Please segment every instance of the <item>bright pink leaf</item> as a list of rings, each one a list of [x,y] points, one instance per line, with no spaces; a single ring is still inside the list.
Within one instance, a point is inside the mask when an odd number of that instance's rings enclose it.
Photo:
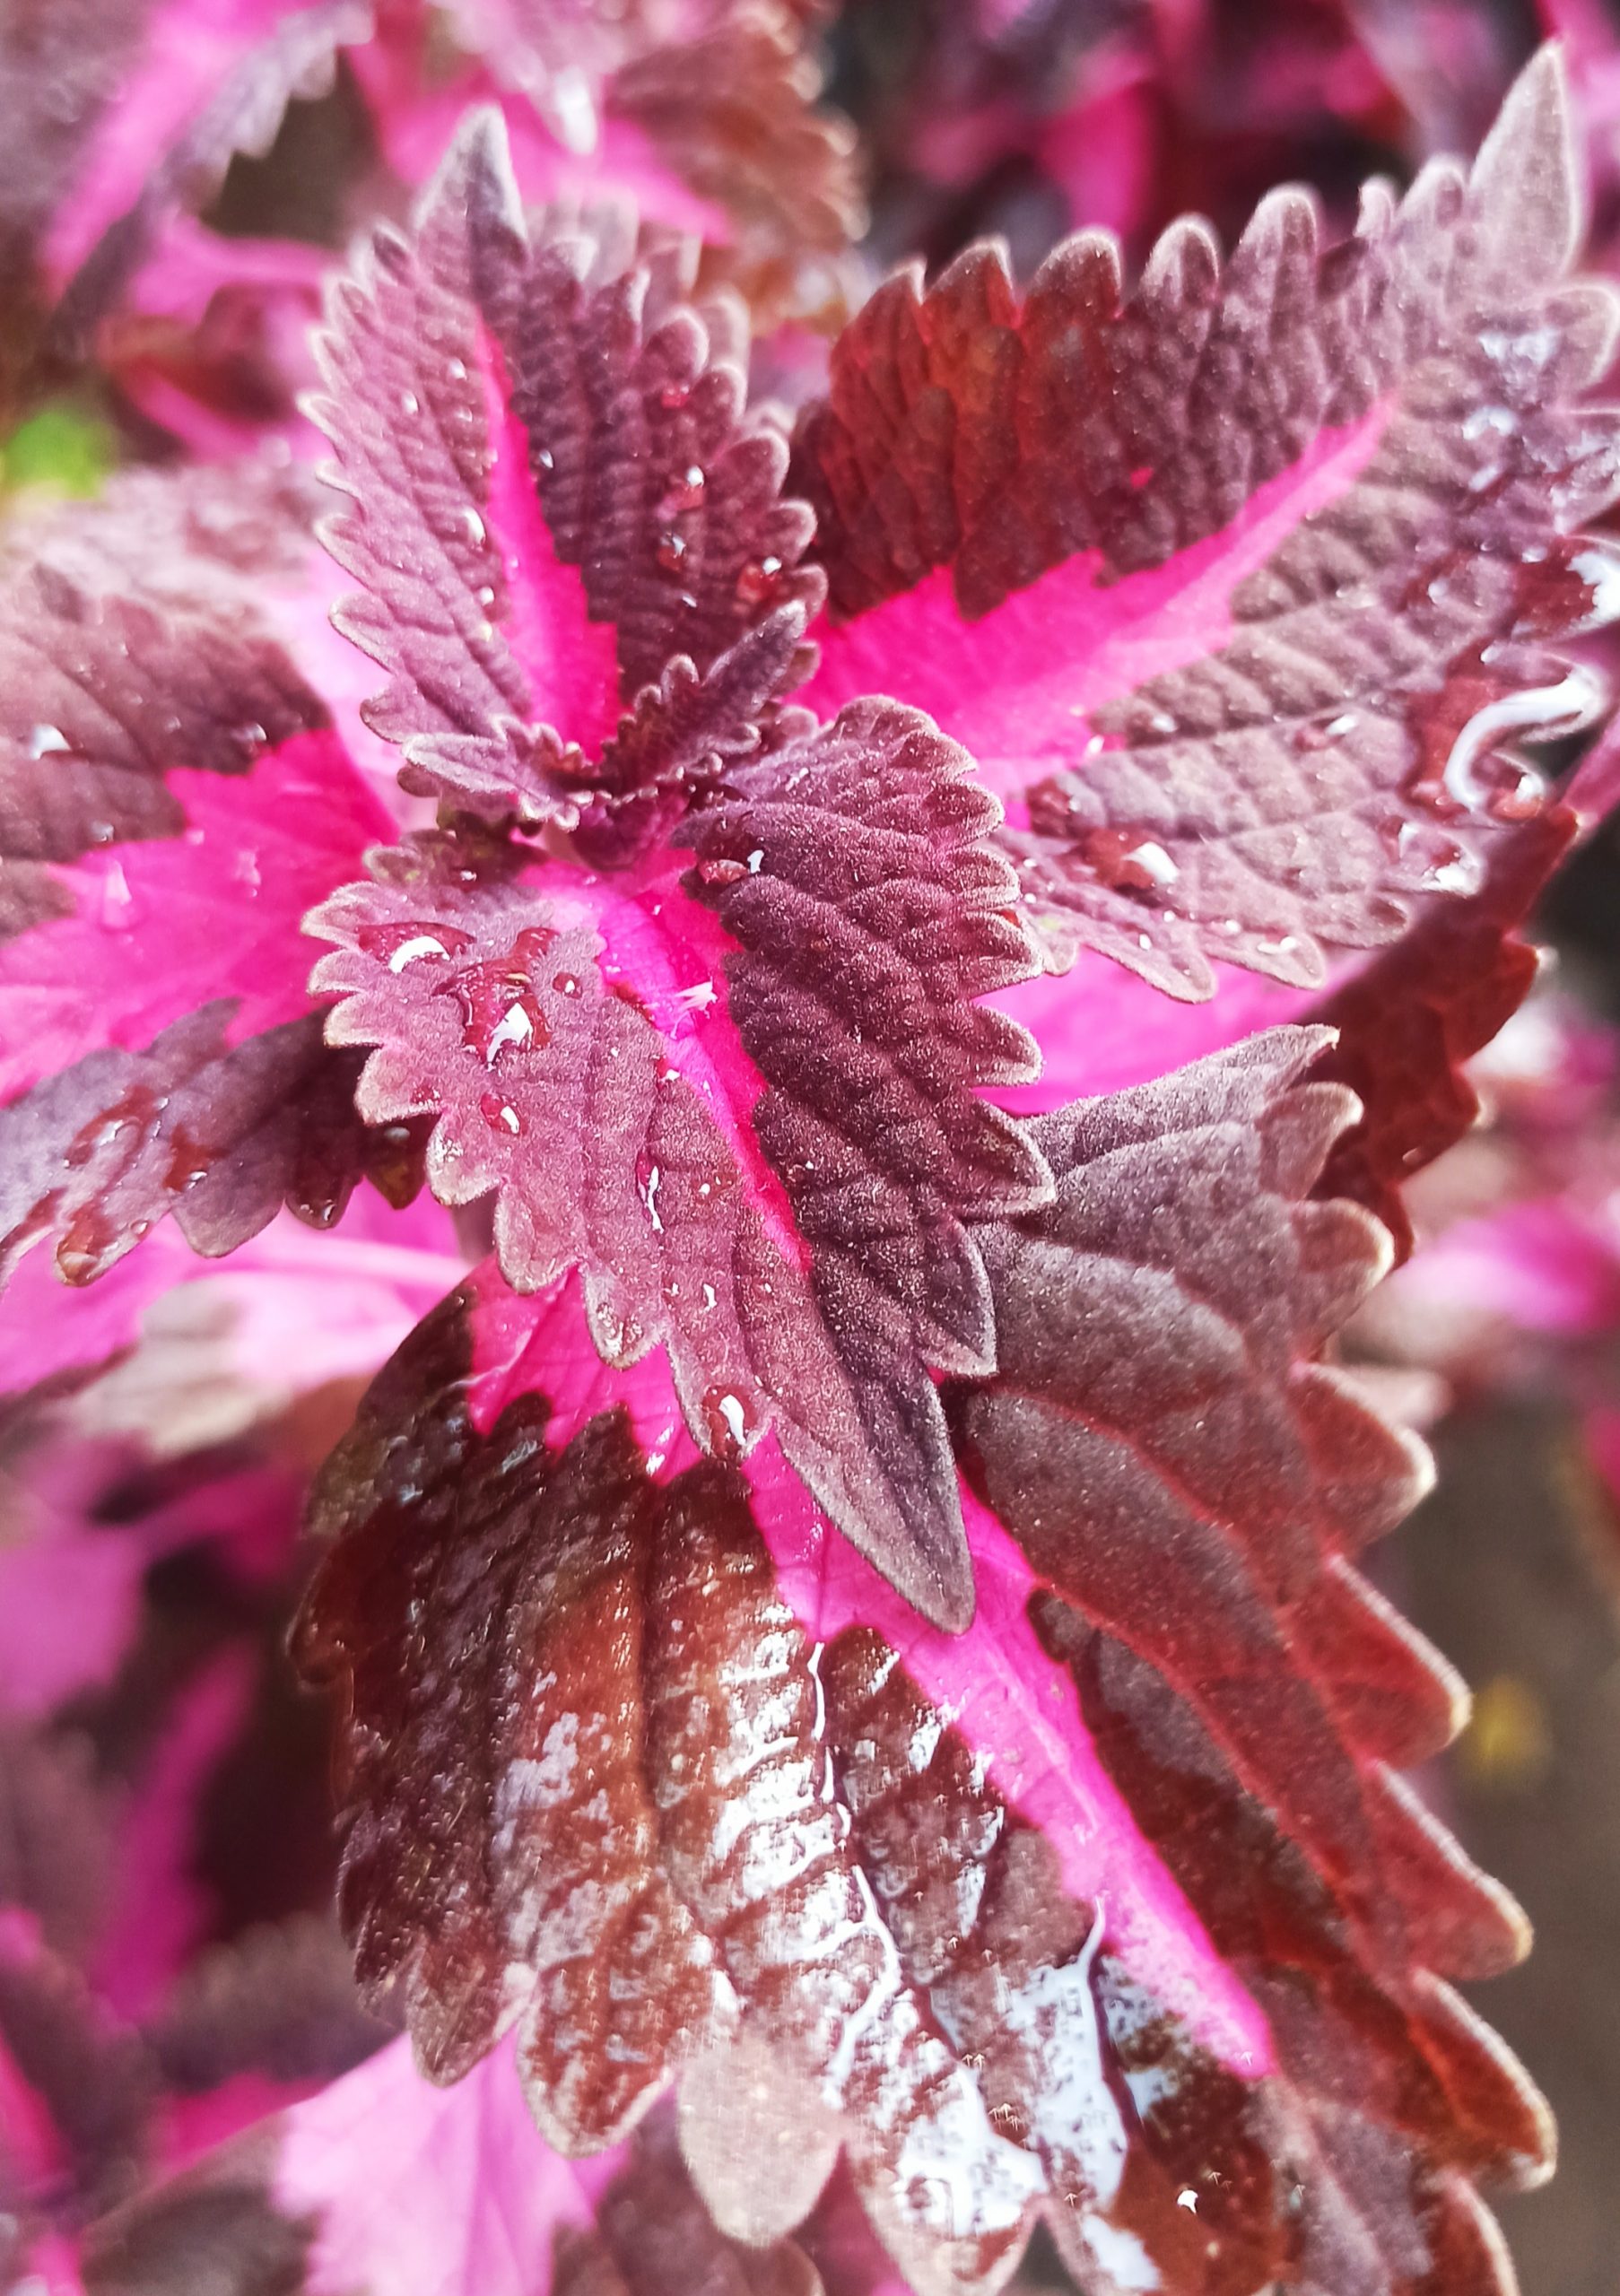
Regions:
[[[500,2050],[449,2095],[424,2083],[403,2043],[387,2048],[319,2095],[289,2108],[91,2227],[82,2246],[77,2279],[58,2284],[100,2296],[134,2283],[191,2289],[211,2270],[256,2268],[289,2296],[351,2296],[355,2289],[408,2289],[411,2296],[664,2296],[675,2286],[711,2288],[732,2296],[876,2296],[864,2257],[825,2283],[794,2242],[745,2247],[716,2231],[692,2189],[666,2115],[627,2144],[588,2163],[570,2163],[544,2148],[527,2117],[509,2053]]]
[[[126,399],[201,460],[220,462],[248,457],[276,433],[293,451],[309,453],[310,427],[297,407],[297,396],[317,379],[309,339],[320,313],[320,282],[331,260],[326,250],[297,241],[226,239],[186,216],[176,216],[158,238],[126,288],[122,308],[98,329],[96,351]]]
[[[261,155],[272,144],[289,100],[327,91],[339,48],[367,37],[373,19],[365,0],[320,0],[301,8],[280,0],[147,0],[142,7],[99,12],[80,30],[98,45],[101,84],[74,117],[78,143],[40,250],[46,275],[59,288],[70,282],[77,317],[88,316],[118,286],[170,213],[206,204],[238,152]]]

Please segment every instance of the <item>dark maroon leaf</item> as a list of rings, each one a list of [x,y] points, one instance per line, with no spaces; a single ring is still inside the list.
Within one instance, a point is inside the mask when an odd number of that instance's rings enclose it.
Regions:
[[[1617,610],[1616,561],[1607,544],[1576,534],[1620,485],[1615,411],[1585,403],[1614,347],[1612,291],[1567,278],[1580,222],[1562,66],[1550,48],[1525,73],[1471,173],[1433,162],[1398,206],[1375,185],[1351,243],[1324,251],[1315,207],[1297,190],[1268,197],[1224,268],[1206,226],[1174,225],[1128,292],[1112,244],[1094,233],[1066,241],[1041,269],[1022,308],[995,253],[971,249],[925,297],[910,273],[878,291],[837,346],[831,394],[802,423],[795,475],[814,502],[837,622],[809,697],[823,708],[887,678],[972,752],[1015,814],[1007,839],[1058,950],[1090,944],[1178,996],[1211,996],[1219,960],[1308,987],[1325,980],[1328,952],[1391,943],[1430,896],[1470,892],[1502,833],[1540,804],[1539,785],[1492,745],[1514,731],[1564,732],[1591,716],[1601,694],[1552,649]]]
[[[832,1648],[823,1666],[832,1739],[858,1845],[906,1970],[976,2074],[995,2118],[1041,2157],[1052,2194],[1047,2219],[1081,2284],[1124,2291],[1154,2269],[1162,2286],[1243,2292],[1275,2283],[1320,2296],[1504,2288],[1498,2240],[1459,2167],[1523,2170],[1514,2147],[1543,2147],[1546,2132],[1493,2047],[1452,2005],[1391,2003],[1355,1972],[1333,1918],[1264,1813],[1243,1796],[1149,1670],[1110,1645],[1160,1722],[1152,1770],[1093,1689],[1094,1641],[1081,1677],[1083,1701],[1110,1767],[1144,1806],[1150,1834],[1271,2016],[1278,2062],[1265,2078],[1241,2077],[1200,2048],[1119,1956],[1105,1902],[1081,1904],[1063,1886],[1051,1846],[988,1787],[971,1752],[875,1636],[854,1630]],[[1085,1649],[1087,1632],[1065,1611],[1056,1636]]]
[[[369,1171],[398,1201],[414,1186],[411,1136],[404,1126],[368,1130],[353,1111],[357,1065],[327,1049],[314,1014],[231,1047],[224,1037],[230,1002],[222,999],[171,1025],[143,1053],[94,1052],[0,1111],[0,1250],[6,1266],[45,1233],[55,1237],[57,1268],[72,1283],[91,1282],[140,1240],[155,1221],[171,1213],[194,1248],[213,1256],[228,1252],[266,1225],[283,1202],[317,1226],[333,1223],[358,1179]]]
[[[244,2147],[222,2160],[158,2187],[93,2225],[84,2241],[80,2267],[85,2296],[174,2296],[181,2288],[225,2296],[302,2296],[312,2285],[308,2274],[316,2226],[276,2207],[267,2187],[266,2164],[252,2150]]]
[[[511,131],[522,187],[531,203],[592,184],[628,192],[645,215],[703,237],[702,277],[740,286],[759,333],[789,318],[823,327],[838,324],[850,284],[841,260],[862,229],[861,168],[850,124],[818,105],[823,74],[808,30],[821,10],[784,0],[678,0],[675,7],[579,7],[565,0],[500,0],[495,7],[462,0],[452,10],[458,43],[479,57],[483,71],[463,70],[449,99],[465,103],[496,92]],[[400,78],[417,83],[418,99],[430,113],[445,69],[442,48],[412,12],[407,41],[390,25],[395,45],[414,51],[390,87],[379,80],[379,126],[402,161],[419,150],[396,97]]]
[[[1402,1259],[1411,1251],[1414,1238],[1402,1195],[1402,1183],[1461,1139],[1478,1117],[1480,1102],[1466,1065],[1490,1042],[1528,995],[1541,963],[1537,951],[1520,936],[1520,928],[1572,841],[1576,822],[1561,804],[1526,824],[1492,858],[1485,885],[1467,900],[1433,907],[1400,944],[1380,957],[1324,1002],[1320,1017],[1338,1031],[1338,1042],[1318,1063],[1317,1074],[1348,1084],[1361,1103],[1360,1118],[1339,1138],[1324,1169],[1319,1192],[1365,1204],[1389,1228]]]
[[[1525,1942],[1518,1918],[1461,1877],[1454,1855],[1433,1843],[1384,1765],[1411,1766],[1444,1744],[1455,1728],[1458,1687],[1358,1579],[1350,1558],[1403,1515],[1428,1475],[1422,1448],[1381,1425],[1339,1376],[1311,1359],[1389,1261],[1385,1232],[1354,1205],[1300,1202],[1354,1108],[1341,1088],[1297,1081],[1325,1039],[1316,1031],[1275,1031],[1153,1085],[1041,1119],[1034,1127],[1058,1180],[1056,1205],[984,1239],[1000,1339],[997,1378],[962,1401],[962,1426],[990,1503],[1048,1582],[1154,1667],[1195,1709],[1238,1771],[1310,1857],[1350,1917],[1375,1968],[1434,1953],[1468,1976],[1512,1961]]]
[[[734,247],[710,255],[710,268],[736,278],[759,317],[777,311],[814,321],[840,309],[841,287],[831,265],[862,230],[861,165],[847,122],[812,107],[819,82],[790,7],[768,0],[766,6],[726,4],[710,11],[710,24],[627,59],[609,84],[605,109],[646,134],[658,152],[699,195],[714,202],[730,220]]]
[[[45,556],[0,596],[0,926],[8,936],[51,917],[73,914],[73,901],[60,877],[41,865],[68,862],[100,847],[180,835],[187,817],[167,777],[175,770],[245,775],[263,752],[327,727],[327,712],[285,658],[256,631],[172,610],[133,596],[89,596]]]
[[[165,2084],[183,2094],[205,2092],[246,2072],[286,2084],[325,2083],[336,2080],[388,2039],[392,2025],[366,2013],[356,1994],[351,1957],[327,1916],[300,1915],[257,1926],[235,1941],[213,1947],[182,1973],[145,2036]]]
[[[839,2114],[867,2180],[889,2194],[901,2236],[961,2238],[987,2259],[1015,2236],[1030,2182],[892,1965],[892,1951],[830,1800],[811,1642],[780,1596],[738,1474],[706,1462],[659,1484],[619,1413],[596,1417],[560,1453],[545,1447],[546,1401],[520,1398],[480,1438],[467,1405],[467,1300],[454,1294],[384,1375],[317,1492],[317,1526],[343,1531],[312,1585],[297,1646],[305,1669],[343,1681],[350,1707],[342,1783],[348,1830],[341,1902],[365,1987],[400,1982],[422,2066],[440,2080],[460,2075],[515,2021],[529,2103],[551,2141],[571,2152],[608,2144],[640,2114],[681,2061],[756,2034],[777,2059],[780,2111],[798,2091]],[[957,2202],[931,2182],[948,2164]]]
[[[118,2026],[96,2002],[81,1972],[23,1931],[13,1930],[12,1915],[0,1930],[0,2076],[19,2109],[19,2126],[4,2133],[27,2144],[30,2120],[42,2121],[49,2140],[45,2159],[19,2164],[22,2189],[16,2197],[23,2215],[78,2220],[112,2205],[132,2188],[145,2168],[152,2087],[150,2064],[137,2037]]]
[[[1341,1087],[1300,1082],[1323,1042],[1314,1031],[1275,1031],[1154,1085],[1041,1119],[1033,1128],[1057,1177],[1057,1204],[985,1240],[1000,1341],[997,1378],[961,1399],[962,1435],[984,1495],[1050,1588],[1032,1606],[1046,1647],[1072,1667],[1100,1753],[1216,1944],[1268,2016],[1282,2072],[1302,2090],[1328,2174],[1302,2226],[1310,2287],[1465,2286],[1493,2251],[1455,2172],[1525,2178],[1545,2173],[1549,2140],[1541,2108],[1435,1973],[1476,1977],[1511,1964],[1528,1943],[1521,1920],[1391,1774],[1434,1752],[1458,1726],[1459,1685],[1359,1579],[1352,1557],[1402,1514],[1423,1481],[1422,1453],[1378,1422],[1340,1377],[1311,1359],[1389,1261],[1384,1232],[1347,1204],[1302,1202],[1354,1107]],[[1452,2278],[1389,2280],[1411,2223],[1429,2225]],[[1358,2227],[1357,2187],[1397,2167],[1414,2182],[1394,2221]]]
[[[661,1378],[580,1364],[565,1295],[503,1303],[482,1276],[443,1305],[384,1375],[321,1483],[316,1526],[337,1536],[318,1572],[300,1637],[304,1666],[346,1687],[344,1913],[368,1985],[402,1982],[423,2065],[454,2078],[516,2020],[532,2107],[555,2143],[606,2144],[674,2071],[686,2159],[725,2229],[762,2239],[791,2229],[841,2140],[865,2209],[906,2279],[928,2295],[990,2283],[1039,2209],[1082,2279],[1115,2292],[1143,2282],[1245,2296],[1273,2282],[1320,2296],[1472,2296],[1507,2286],[1475,2182],[1544,2174],[1550,2138],[1539,2100],[1442,1980],[1504,1968],[1524,1949],[1523,1924],[1394,1774],[1443,1745],[1460,1718],[1459,1685],[1355,1574],[1354,1553],[1407,1509],[1427,1472],[1421,1448],[1385,1426],[1320,1352],[1388,1262],[1388,1240],[1361,1208],[1309,1196],[1354,1105],[1341,1086],[1308,1081],[1325,1033],[1300,1029],[1265,1036],[1150,1087],[1066,1109],[1030,1127],[1058,1178],[1053,1205],[977,1231],[995,1298],[997,1370],[951,1388],[984,1602],[962,1638],[920,1622],[771,1479],[767,1446],[737,1469],[693,1465]],[[947,2123],[980,2196],[951,2220],[931,2211],[920,2162],[942,2135],[890,2057],[896,2016],[973,2116]],[[1222,2023],[1175,1973],[1181,1952],[1214,1953],[1244,2013]],[[871,1943],[895,1957],[884,2012],[860,2007]],[[743,2178],[748,2135],[804,2172]]]

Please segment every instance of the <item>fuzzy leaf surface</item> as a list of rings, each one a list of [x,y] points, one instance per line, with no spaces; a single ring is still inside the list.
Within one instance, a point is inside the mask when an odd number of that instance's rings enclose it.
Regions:
[[[692,307],[678,248],[640,253],[622,216],[578,226],[561,217],[529,239],[498,115],[474,114],[422,204],[412,238],[379,231],[358,274],[335,287],[321,359],[330,394],[311,406],[335,448],[335,481],[353,500],[325,526],[327,546],[363,589],[342,606],[338,624],[391,674],[369,715],[380,732],[404,746],[411,787],[438,787],[447,743],[450,795],[464,804],[483,780],[488,808],[537,818],[568,811],[568,791],[588,786],[622,715],[679,659],[704,678],[773,609],[813,610],[821,578],[797,566],[811,532],[804,507],[779,499],[787,456],[780,434],[744,414],[738,308],[725,300]],[[797,631],[789,622],[753,714],[784,681]]]

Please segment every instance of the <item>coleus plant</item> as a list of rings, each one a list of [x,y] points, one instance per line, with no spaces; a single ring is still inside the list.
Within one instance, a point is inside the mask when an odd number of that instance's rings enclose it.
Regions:
[[[993,248],[881,287],[848,326],[792,443],[745,392],[749,314],[678,239],[610,204],[525,209],[498,109],[470,116],[406,231],[383,226],[332,291],[318,352],[335,510],[287,457],[120,479],[99,505],[13,534],[4,572],[0,1234],[93,1286],[168,1215],[197,1252],[229,1253],[287,1206],[330,1226],[363,1178],[404,1201],[421,1179],[489,1248],[380,1371],[313,1495],[323,1552],[295,1637],[305,1673],[341,1691],[342,1914],[367,1996],[400,2005],[431,2100],[396,2051],[91,2236],[74,2270],[93,2289],[196,2269],[196,2226],[311,2289],[405,2284],[363,2147],[450,2161],[422,2287],[664,2287],[674,2224],[721,2286],[955,2291],[1001,2285],[1038,2221],[1088,2289],[1464,2296],[1511,2284],[1479,2184],[1545,2174],[1552,2137],[1535,2092],[1449,1985],[1516,1960],[1524,1924],[1398,1778],[1457,1728],[1461,1687],[1359,1576],[1355,1557],[1424,1487],[1425,1455],[1325,1358],[1403,1238],[1398,1183],[1470,1121],[1463,1065],[1523,995],[1534,961],[1515,931],[1575,826],[1503,740],[1589,723],[1604,691],[1564,650],[1616,613],[1617,560],[1581,528],[1620,491],[1620,422],[1590,396],[1612,352],[1614,297],[1572,277],[1579,207],[1559,63],[1549,51],[1520,81],[1471,172],[1438,161],[1328,249],[1305,196],[1275,194],[1226,260],[1203,225],[1174,226],[1131,286],[1102,235],[1065,241],[1019,297]]]

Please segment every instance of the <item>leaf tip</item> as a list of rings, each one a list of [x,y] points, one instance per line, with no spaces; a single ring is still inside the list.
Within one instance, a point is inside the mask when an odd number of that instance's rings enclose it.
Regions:
[[[1470,178],[1473,201],[1488,227],[1488,250],[1497,265],[1539,277],[1561,273],[1574,260],[1584,231],[1585,205],[1568,71],[1561,42],[1554,40],[1538,48],[1507,93],[1499,115],[1482,144]]]

